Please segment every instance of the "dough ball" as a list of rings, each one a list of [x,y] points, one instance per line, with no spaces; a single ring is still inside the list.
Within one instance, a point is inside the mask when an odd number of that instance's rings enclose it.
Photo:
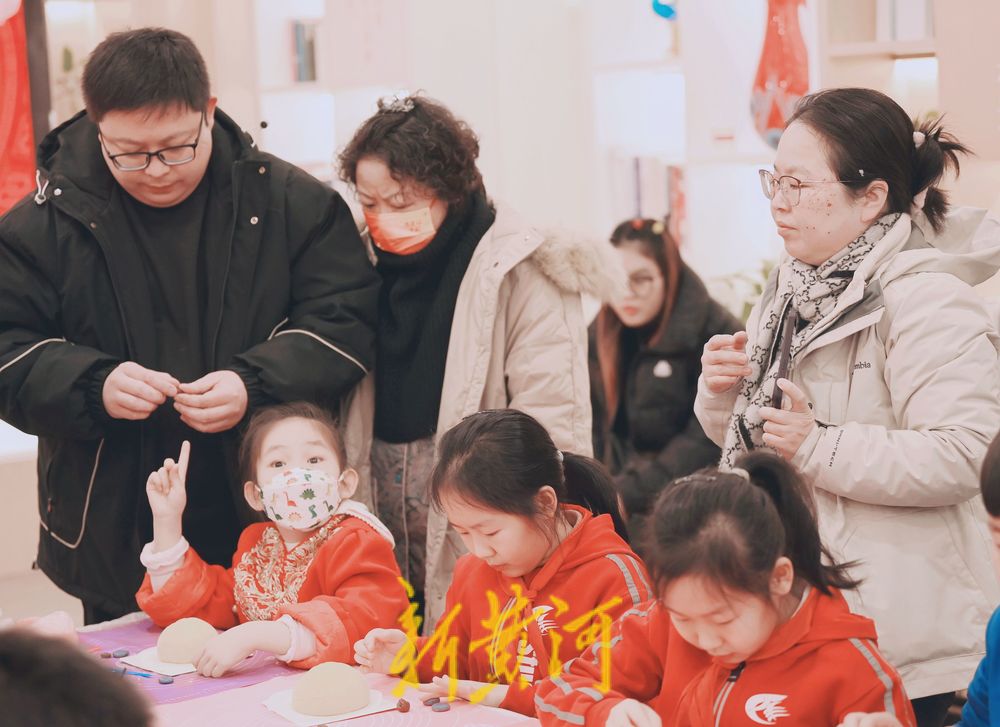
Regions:
[[[199,618],[183,618],[169,625],[160,635],[157,644],[157,651],[159,660],[165,663],[182,664],[192,664],[200,655],[206,643],[218,634],[210,624]]]
[[[368,707],[370,694],[367,680],[354,668],[343,663],[327,662],[315,666],[299,678],[293,690],[292,707],[299,713],[311,716],[328,716],[339,715]]]

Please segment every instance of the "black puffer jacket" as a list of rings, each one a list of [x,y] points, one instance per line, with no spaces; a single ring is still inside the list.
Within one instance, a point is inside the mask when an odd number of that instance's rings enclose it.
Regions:
[[[693,413],[703,345],[713,335],[741,330],[740,322],[709,295],[703,283],[691,269],[684,265],[679,278],[678,293],[664,334],[654,347],[641,346],[631,359],[623,362],[624,390],[618,410],[609,416],[595,341],[596,322],[590,329],[590,364],[595,456],[610,466],[630,517],[647,512],[658,494],[670,480],[718,462],[719,448],[707,438]],[[628,434],[624,438],[613,424],[621,416]]]
[[[137,555],[151,534],[151,518],[144,490],[147,475],[168,456],[147,423],[109,419],[101,402],[102,383],[113,366],[128,359],[149,366],[155,355],[154,312],[136,252],[121,223],[120,190],[101,158],[95,125],[82,113],[51,132],[39,148],[39,189],[0,219],[0,418],[39,437],[38,466],[39,508],[42,524],[38,564],[61,588],[108,612],[135,609],[134,595],[143,574]],[[203,341],[207,370],[235,369],[247,385],[251,410],[266,403],[304,399],[333,404],[372,366],[378,279],[364,251],[348,208],[338,194],[295,167],[257,149],[229,117],[216,110],[211,163],[212,194],[202,242],[206,283]],[[213,439],[231,465],[238,432],[232,430]],[[232,468],[221,468],[238,511],[243,489]],[[188,493],[205,483],[188,482]]]

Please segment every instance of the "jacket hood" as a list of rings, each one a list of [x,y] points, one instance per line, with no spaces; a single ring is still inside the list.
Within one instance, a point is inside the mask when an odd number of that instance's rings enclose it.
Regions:
[[[44,203],[51,193],[50,186],[71,184],[95,201],[105,201],[109,199],[115,182],[101,153],[97,127],[84,111],[81,111],[48,133],[39,145],[36,158],[37,169],[36,176],[37,188],[35,200],[38,204]],[[252,139],[230,117],[217,108],[214,115],[215,122],[212,133],[214,146],[228,142],[236,159],[240,159],[252,153],[255,149]]]
[[[626,542],[615,532],[612,518],[608,515],[595,516],[584,508],[573,505],[562,505],[563,511],[579,517],[577,524],[541,568],[532,574],[527,580],[523,578],[514,579],[504,578],[499,579],[505,592],[510,593],[511,581],[520,584],[524,598],[532,600],[548,586],[557,576],[566,572],[572,572],[582,564],[611,555],[634,556],[633,552]]]
[[[542,232],[544,240],[532,254],[532,259],[547,278],[564,292],[586,294],[606,303],[624,294],[626,286],[626,276],[621,261],[609,241],[586,237],[573,231],[564,229],[547,229]]]
[[[948,214],[940,232],[935,232],[922,212],[913,217],[904,213],[892,230],[876,246],[871,255],[871,272],[883,285],[902,276],[922,272],[935,272],[952,274],[973,287],[994,276],[1000,267],[1000,205],[994,205],[995,210],[968,207],[954,208]]]
[[[803,653],[812,651],[830,642],[852,639],[875,640],[877,636],[874,622],[870,619],[851,612],[842,594],[835,589],[829,596],[811,587],[807,599],[790,620],[778,627],[766,643],[749,661],[761,661],[794,651]]]

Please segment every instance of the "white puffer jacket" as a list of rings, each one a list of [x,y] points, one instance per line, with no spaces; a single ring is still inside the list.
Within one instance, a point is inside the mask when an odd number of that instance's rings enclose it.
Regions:
[[[512,407],[538,418],[560,449],[590,456],[593,452],[586,324],[582,310],[582,293],[604,300],[623,290],[625,275],[610,243],[578,238],[563,232],[541,232],[529,226],[510,208],[497,203],[495,221],[479,243],[460,286],[450,335],[437,428],[438,438],[467,416],[481,410]],[[466,550],[442,512],[431,507],[427,529],[425,634],[443,615],[446,594],[457,558]],[[358,464],[362,478],[356,498],[372,507],[369,464],[374,408],[373,376],[369,375],[356,391],[344,415],[344,433],[350,462]]]
[[[817,325],[815,336],[795,359],[791,379],[806,392],[819,426],[801,446],[793,461],[814,486],[822,537],[839,560],[860,562],[853,574],[865,580],[858,592],[846,594],[854,609],[875,619],[882,651],[901,673],[910,699],[966,688],[984,652],[985,627],[1000,595],[992,569],[977,481],[985,450],[1000,426],[1000,371],[996,320],[971,286],[990,278],[1000,266],[1000,220],[969,208],[953,211],[940,234],[934,234],[924,216],[903,215],[861,265],[831,314]],[[735,389],[719,396],[709,393],[701,380],[695,410],[707,434],[721,444],[735,400]],[[752,346],[761,311],[770,307],[778,282],[773,275],[747,325]]]

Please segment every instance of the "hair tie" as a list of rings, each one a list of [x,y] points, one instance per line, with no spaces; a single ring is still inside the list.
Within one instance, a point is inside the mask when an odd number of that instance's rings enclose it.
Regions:
[[[653,223],[651,228],[652,232],[657,235],[662,235],[665,229],[665,224],[661,221],[657,221]]]
[[[557,449],[556,452],[556,456],[558,460],[560,463],[564,462],[564,455],[562,451]]]
[[[916,149],[920,148],[926,139],[925,133],[918,131],[913,131],[913,141]]]
[[[751,478],[749,473],[746,469],[738,467],[732,467],[729,471],[745,480],[746,482],[751,483]]]
[[[641,218],[636,218],[631,221],[631,225],[634,230],[641,230],[645,223],[645,220]]]

